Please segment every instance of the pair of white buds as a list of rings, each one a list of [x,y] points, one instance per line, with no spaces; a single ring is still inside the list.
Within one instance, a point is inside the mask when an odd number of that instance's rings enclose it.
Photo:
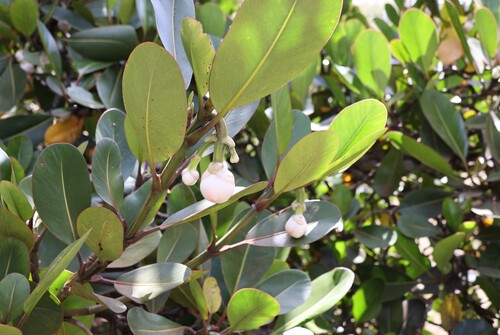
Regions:
[[[21,69],[28,74],[32,74],[33,73],[35,69],[34,65],[26,61],[25,60],[24,55],[22,50],[17,50],[15,54],[15,57],[18,62]]]
[[[235,188],[235,182],[234,175],[229,170],[227,164],[220,162],[211,162],[206,170],[201,177],[200,190],[204,198],[209,201],[216,203],[224,203],[233,195]],[[190,186],[196,184],[199,178],[199,174],[197,170],[188,167],[182,171],[182,180],[184,184]]]

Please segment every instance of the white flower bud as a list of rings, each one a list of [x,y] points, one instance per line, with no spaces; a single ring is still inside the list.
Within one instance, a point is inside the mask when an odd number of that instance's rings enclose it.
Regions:
[[[17,50],[15,53],[15,59],[18,61],[16,62],[22,63],[24,60],[24,55],[22,50]]]
[[[228,169],[227,164],[216,162],[211,162],[208,167],[201,177],[200,190],[206,200],[216,203],[224,203],[233,195],[235,188],[235,183],[234,176]]]
[[[304,236],[306,234],[307,230],[307,222],[305,218],[302,214],[295,214],[289,218],[285,225],[285,230],[291,237],[296,238],[300,238]]]
[[[182,170],[182,180],[185,185],[190,186],[195,185],[199,178],[199,172],[195,169],[184,168],[186,169]]]
[[[25,72],[28,74],[32,74],[34,72],[35,68],[33,64],[26,62],[21,62],[20,64],[20,68]]]

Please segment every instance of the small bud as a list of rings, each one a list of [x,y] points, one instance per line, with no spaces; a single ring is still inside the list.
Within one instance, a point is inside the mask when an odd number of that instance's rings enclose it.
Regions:
[[[184,168],[186,169],[182,170],[182,180],[185,185],[190,186],[195,185],[199,178],[199,172],[195,169]]]
[[[207,169],[203,174],[201,178],[200,191],[206,200],[216,203],[224,203],[233,195],[235,188],[235,184],[234,175],[229,170],[226,164],[218,162],[211,162]]]
[[[26,62],[21,62],[20,64],[20,68],[25,72],[28,74],[32,74],[34,72],[35,68],[33,64]]]
[[[68,32],[70,29],[71,28],[69,24],[66,20],[60,20],[57,25],[58,29],[62,31],[63,32]]]
[[[235,149],[234,148],[230,148],[230,162],[234,164],[236,164],[238,163],[240,159]]]
[[[24,60],[24,55],[22,50],[17,50],[15,53],[15,59],[18,61],[16,62],[22,63]]]
[[[289,218],[285,225],[285,230],[291,237],[296,238],[300,238],[304,236],[306,234],[307,230],[307,222],[305,218],[302,214],[295,214]]]

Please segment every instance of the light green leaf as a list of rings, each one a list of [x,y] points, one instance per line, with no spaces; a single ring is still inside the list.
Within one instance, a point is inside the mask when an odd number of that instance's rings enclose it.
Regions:
[[[387,41],[383,34],[373,29],[369,29],[364,32],[358,37],[354,46],[354,63],[356,67],[359,78],[365,86],[375,93],[375,97],[382,99],[384,96],[391,72],[391,57]]]
[[[400,63],[405,64],[410,62],[411,61],[410,56],[403,43],[400,39],[394,39],[390,41],[390,47],[391,51],[394,56]]]
[[[182,23],[181,36],[184,48],[186,51],[187,58],[193,69],[198,93],[199,97],[203,97],[207,94],[208,89],[210,74],[215,53],[209,37],[206,33],[203,33],[203,28],[199,22],[190,18],[185,18]]]
[[[275,131],[276,135],[277,149],[278,159],[281,154],[285,153],[288,148],[291,139],[293,126],[293,116],[291,103],[289,90],[287,85],[282,87],[282,88],[271,94],[271,98]]]
[[[183,335],[186,327],[184,327],[157,314],[151,313],[148,312],[139,307],[134,307],[127,313],[127,321],[134,335]]]
[[[12,326],[1,324],[0,325],[0,332],[4,335],[23,335],[22,331],[19,329]]]
[[[317,55],[330,38],[337,23],[341,10],[341,2],[326,0],[307,1],[291,0],[268,1],[262,0],[251,0],[244,2],[223,41],[219,47],[214,62],[210,82],[210,92],[213,103],[217,111],[224,116],[229,110],[242,106],[259,99],[275,91],[287,83],[305,69]],[[307,38],[297,39],[297,36],[307,36]]]
[[[460,247],[465,239],[466,237],[464,232],[458,232],[443,239],[437,242],[434,248],[433,254],[433,258],[437,266],[441,271],[445,273],[449,271],[451,266],[450,261],[453,256],[454,250]]]
[[[322,176],[327,169],[329,164],[333,159],[339,148],[339,136],[336,131],[329,130],[325,131],[317,131],[306,136],[294,145],[286,155],[277,169],[276,178],[274,184],[275,193],[280,193],[296,189],[309,183]],[[316,145],[319,143],[323,144],[320,146]]]
[[[39,12],[37,4],[34,0],[15,0],[12,4],[10,10],[10,14],[12,22],[15,28],[28,38],[29,38],[34,31],[37,27],[37,21],[39,17]]]
[[[105,62],[123,60],[127,58],[137,44],[137,39],[135,31],[133,27],[128,25],[113,25],[109,26],[88,29],[72,34],[71,38],[67,40],[69,46],[84,57],[95,60]]]
[[[68,144],[55,144],[45,149],[38,158],[33,171],[33,197],[38,212],[43,222],[56,237],[67,244],[77,239],[76,228],[76,220],[81,211],[90,206],[91,196],[91,186],[86,162],[76,147]]]
[[[183,77],[175,60],[164,48],[152,43],[144,43],[135,48],[129,58],[124,72],[123,83],[123,95],[127,114],[125,131],[128,138],[131,132],[139,143],[143,150],[147,152],[151,164],[166,160],[178,150],[183,142],[184,138],[187,119],[187,103]],[[165,125],[168,125],[168,131],[165,131]]]
[[[312,283],[312,289],[311,294],[304,304],[289,312],[279,317],[273,329],[273,335],[282,333],[284,331],[304,323],[325,312],[330,309],[347,294],[353,284],[354,278],[354,274],[351,270],[344,268],[337,268],[316,278]]]
[[[191,270],[183,264],[173,263],[158,263],[144,266],[126,273],[117,278],[114,284],[115,289],[120,293],[138,303],[143,303],[156,297],[163,293],[168,291],[180,285],[186,281],[191,274]]]
[[[494,15],[491,10],[486,7],[482,7],[475,12],[475,16],[476,26],[479,34],[479,38],[483,47],[490,58],[494,58],[496,53],[496,49],[498,42],[498,30],[497,23],[495,19]]]
[[[120,167],[121,159],[120,150],[117,144],[112,139],[104,138],[96,144],[92,160],[92,180],[97,194],[107,203],[117,209],[121,208],[123,203],[124,191],[124,182],[121,173]]]
[[[280,305],[279,315],[287,313],[305,302],[311,293],[311,281],[307,274],[299,270],[283,270],[269,277],[259,284],[256,288],[271,295],[271,296],[275,298]]]
[[[358,325],[369,321],[377,316],[381,308],[381,300],[384,289],[384,282],[378,278],[366,280],[354,294],[352,298],[353,304],[352,311],[353,309],[353,315]]]
[[[454,104],[452,104],[447,96],[436,90],[425,90],[419,100],[423,113],[429,123],[433,129],[443,140],[461,159],[464,163],[467,155],[468,143],[467,135],[463,118],[456,109]]]
[[[0,319],[9,322],[9,320],[14,320],[23,313],[23,302],[26,300],[30,293],[30,286],[28,280],[22,275],[18,273],[10,273],[0,281],[0,301],[3,301],[0,305]]]
[[[429,258],[421,254],[417,245],[414,240],[406,237],[401,234],[398,234],[398,239],[395,246],[400,256],[404,259],[408,260],[409,264],[406,269],[408,275],[413,279],[419,277],[422,273],[427,272],[430,267],[430,263]]]
[[[11,237],[17,239],[25,244],[29,251],[31,251],[35,243],[34,234],[25,222],[24,222],[17,216],[3,208],[0,208],[0,239],[5,239]]]
[[[33,209],[25,195],[21,191],[17,186],[12,183],[4,180],[0,182],[0,195],[1,199],[5,204],[7,209],[12,213],[16,215],[20,218],[25,222],[29,220],[33,215]]]
[[[404,153],[413,157],[425,165],[452,178],[456,179],[457,178],[450,164],[438,153],[434,149],[399,132],[390,131],[387,135],[387,137],[393,146]]]
[[[112,261],[117,259],[121,256],[123,249],[123,238],[124,234],[122,224],[116,214],[105,208],[101,207],[89,207],[78,216],[77,225],[77,230],[79,235],[82,236],[89,232],[90,232],[86,241],[86,243],[99,259],[103,261]]]
[[[217,278],[211,277],[207,277],[203,283],[203,294],[207,303],[207,308],[209,313],[213,314],[217,312],[220,308],[222,301],[221,291],[216,279]]]
[[[426,74],[433,63],[439,41],[435,24],[429,15],[418,9],[408,9],[402,16],[399,23],[399,33],[403,46],[407,51],[412,61],[420,66],[421,70]]]
[[[120,5],[119,12],[118,16],[122,24],[128,24],[133,15],[135,11],[135,1],[133,0],[122,0]]]
[[[256,289],[246,288],[238,291],[232,296],[227,308],[227,316],[232,330],[250,330],[255,329],[271,321],[279,313],[280,305],[273,297],[266,293]]]
[[[221,9],[220,3],[214,3],[208,2],[196,7],[196,19],[200,21],[203,25],[204,30],[208,34],[223,38],[226,31],[227,25],[227,17]]]
[[[308,66],[291,81],[291,94],[296,101],[302,105],[304,104],[304,100],[308,97],[309,93],[309,89],[316,75],[319,71],[321,67],[321,57],[316,57]]]
[[[89,235],[89,232],[66,247],[51,263],[35,288],[31,293],[24,303],[24,307],[23,307],[25,314],[29,315],[35,307],[42,297],[52,284],[71,262],[83,245],[86,239]]]
[[[39,20],[37,22],[38,30],[40,37],[42,43],[46,54],[55,73],[57,78],[61,80],[62,74],[62,62],[57,43],[52,35],[50,31],[45,25],[44,23]]]

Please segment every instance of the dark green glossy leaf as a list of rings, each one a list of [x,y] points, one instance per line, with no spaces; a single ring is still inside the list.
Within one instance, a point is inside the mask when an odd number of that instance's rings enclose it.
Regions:
[[[451,228],[453,231],[458,232],[459,228],[463,221],[463,213],[461,208],[459,204],[458,204],[450,198],[448,198],[443,201],[442,208],[442,212],[444,217],[446,221],[447,226]]]
[[[47,291],[42,297],[28,317],[21,328],[24,334],[51,335],[55,334],[61,326],[63,321],[63,316],[62,307],[54,301]]]
[[[428,258],[420,253],[419,249],[413,239],[410,239],[398,233],[398,239],[395,246],[398,252],[404,259],[408,260],[409,264],[406,271],[409,276],[414,279],[421,275],[422,273],[427,272],[430,267],[430,262]]]
[[[29,38],[36,28],[37,26],[37,21],[39,17],[39,13],[37,3],[33,0],[15,0],[12,4],[10,9],[11,19],[13,24],[15,28],[28,38]]]
[[[330,309],[348,293],[354,281],[354,274],[351,270],[344,268],[337,268],[316,278],[312,283],[312,289],[311,294],[304,304],[285,314],[279,317],[273,329],[273,335],[278,334],[284,331],[304,323],[325,312]]]
[[[322,0],[307,2],[292,0],[268,1],[254,0],[244,2],[223,41],[218,49],[214,62],[210,82],[210,92],[213,103],[218,112],[224,115],[230,110],[259,99],[277,90],[305,69],[317,55],[329,39],[337,23],[341,9],[341,3],[336,1]],[[297,39],[296,36],[307,36],[307,39]]]
[[[123,239],[124,235],[122,223],[116,215],[116,214],[105,208],[99,207],[89,207],[78,216],[77,227],[78,234],[82,236],[89,232],[86,243],[99,259],[105,261],[113,261],[117,259],[121,256],[123,249]]]
[[[16,215],[20,218],[25,222],[29,220],[33,215],[33,209],[25,195],[21,191],[17,186],[10,182],[5,180],[0,182],[0,197],[4,204],[5,203],[7,209],[12,213]]]
[[[339,134],[335,131],[330,130],[326,131],[317,131],[306,136],[296,143],[285,156],[277,169],[276,178],[274,184],[274,189],[276,193],[280,193],[290,191],[305,185],[322,176],[325,172],[339,149]],[[323,143],[319,147],[317,143]]]
[[[115,281],[114,286],[117,291],[125,296],[138,303],[143,303],[156,297],[161,294],[170,290],[182,284],[191,274],[191,270],[182,264],[174,263],[158,263],[144,266],[126,273],[122,275]]]
[[[285,230],[285,225],[287,221],[293,213],[292,209],[273,214],[256,224],[248,233],[245,238],[244,242],[248,244],[259,246],[282,247],[289,247],[309,244],[323,237],[335,228],[342,228],[342,220],[341,215],[336,206],[330,203],[321,201],[307,201],[306,208],[304,215],[308,224],[308,231],[305,236],[298,239],[293,238],[288,235]]]
[[[0,319],[5,321],[14,320],[23,313],[23,301],[30,295],[30,288],[28,280],[22,275],[18,273],[10,273],[0,281],[0,301],[3,301],[0,305]]]
[[[157,232],[149,234],[142,238],[138,241],[130,245],[125,249],[120,257],[112,263],[108,265],[108,268],[124,268],[129,267],[139,262],[145,258],[152,253],[158,247],[160,240],[162,236],[158,230]]]
[[[354,233],[356,238],[360,243],[369,248],[387,248],[395,244],[397,240],[398,236],[396,232],[392,229],[387,227],[381,226],[372,225],[357,229]]]
[[[57,43],[52,35],[50,31],[45,25],[44,23],[38,20],[37,24],[38,26],[38,31],[46,54],[49,60],[53,70],[55,71],[57,78],[61,79],[62,75],[62,62]]]
[[[427,218],[436,216],[440,213],[443,200],[449,196],[449,192],[443,190],[437,189],[424,188],[409,192],[403,199],[400,206],[400,212],[404,214],[419,215],[423,216]]]
[[[134,307],[127,313],[127,320],[134,335],[154,335],[152,334],[161,335],[184,335],[184,327],[159,315],[148,312],[139,307]]]
[[[33,171],[33,197],[38,212],[43,222],[52,233],[62,241],[68,244],[77,239],[76,228],[76,220],[81,211],[90,206],[91,194],[91,187],[86,163],[82,155],[74,146],[67,144],[55,144],[44,150],[38,158]]]
[[[32,140],[33,144],[37,145],[43,138],[45,130],[52,122],[52,116],[48,115],[19,115],[0,120],[0,140],[7,140],[23,134]],[[2,81],[0,78],[0,84]]]
[[[185,127],[187,119],[187,103],[183,78],[175,59],[166,51],[158,45],[151,43],[143,43],[134,50],[129,59],[125,68],[123,80],[123,87],[124,101],[127,113],[125,130],[128,138],[130,132],[137,139],[142,149],[148,153],[148,158],[152,163],[166,160],[178,150],[183,142],[185,133]],[[170,131],[166,132],[164,128],[167,123]]]
[[[431,224],[425,216],[422,216],[412,212],[411,214],[403,214],[398,217],[397,222],[397,226],[399,230],[406,236],[411,238],[432,237],[436,237],[439,233],[439,229],[435,226]]]
[[[303,304],[307,299],[311,292],[311,281],[307,275],[307,274],[299,270],[283,270],[267,278],[256,287],[258,289],[269,294],[275,298],[280,305],[279,315],[284,314]]]
[[[64,22],[71,27],[78,30],[83,30],[93,28],[93,25],[83,17],[81,16],[75,11],[58,6],[53,7],[50,5],[45,5],[41,7],[42,12],[47,13],[53,10],[52,16],[60,22]]]
[[[384,289],[384,282],[380,279],[374,278],[366,281],[360,287],[354,294],[352,298],[353,303],[352,312],[357,324],[361,324],[369,321],[377,316],[381,308],[381,299]]]
[[[122,93],[122,80],[123,68],[111,67],[105,71],[98,79],[96,83],[97,91],[100,99],[107,108],[117,108],[121,110],[124,109]]]
[[[33,144],[29,137],[23,136],[18,136],[9,141],[7,148],[7,154],[17,159],[22,166],[24,170],[28,169],[31,163],[33,156]]]
[[[195,12],[194,3],[191,1],[172,1],[152,0],[151,2],[153,6],[156,20],[157,30],[163,45],[168,52],[173,55],[182,73],[184,79],[185,87],[189,86],[193,72],[189,63],[189,58],[186,54],[185,48],[183,48],[183,42],[181,38],[181,28],[183,23],[183,19],[188,17],[195,18]]]
[[[124,191],[124,182],[122,177],[120,168],[121,160],[120,150],[117,144],[112,139],[104,138],[98,142],[93,154],[92,165],[92,179],[94,187],[98,195],[107,203],[115,208],[120,209],[123,203]]]
[[[250,330],[255,329],[271,321],[279,313],[280,305],[273,297],[266,293],[256,289],[252,289],[251,288],[238,290],[232,297],[227,306],[227,316],[232,330]]]
[[[403,155],[398,151],[392,148],[382,160],[381,164],[377,170],[372,185],[375,190],[379,195],[383,197],[387,197],[391,195],[399,186],[400,181],[403,175]]]
[[[23,307],[25,314],[29,315],[38,303],[44,294],[70,263],[79,251],[80,250],[89,234],[89,232],[66,247],[51,263],[35,288],[31,293],[24,303],[24,307]]]
[[[30,262],[30,257],[29,252],[25,244],[18,240],[13,238],[0,238],[0,280],[10,273],[17,273],[21,274],[28,278]]]
[[[157,262],[182,262],[195,250],[198,241],[196,229],[190,224],[181,225],[172,227],[165,230],[158,246],[157,257]]]
[[[8,111],[17,104],[24,94],[27,81],[26,74],[20,68],[18,64],[14,64],[13,62],[9,62],[5,70],[0,75],[0,113],[4,113]],[[0,132],[0,138],[4,139],[9,137],[2,132]],[[0,122],[0,130],[2,128]],[[4,120],[1,121],[5,122]]]
[[[114,25],[110,26],[88,29],[72,34],[71,38],[67,40],[69,46],[83,56],[87,58],[105,62],[122,60],[127,58],[137,44],[137,39],[134,28],[128,25]]]

